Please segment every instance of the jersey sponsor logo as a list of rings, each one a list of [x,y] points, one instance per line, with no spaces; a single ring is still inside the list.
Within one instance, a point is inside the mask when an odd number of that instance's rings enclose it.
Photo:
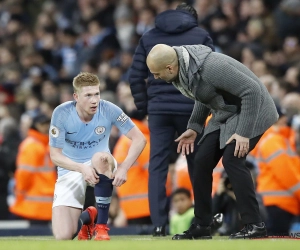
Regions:
[[[65,142],[69,144],[70,144],[71,147],[78,149],[89,149],[99,145],[102,140],[107,136],[104,135],[102,136],[98,139],[96,140],[83,142],[79,141],[74,141],[67,139],[65,139]]]
[[[117,121],[121,123],[121,125],[122,127],[129,118],[124,112],[117,118]]]
[[[55,138],[57,138],[59,135],[59,129],[56,127],[52,125],[50,128],[50,135]]]
[[[105,127],[101,126],[97,126],[99,127],[96,127],[94,131],[95,131],[95,133],[99,135],[105,132],[106,128],[105,130]]]

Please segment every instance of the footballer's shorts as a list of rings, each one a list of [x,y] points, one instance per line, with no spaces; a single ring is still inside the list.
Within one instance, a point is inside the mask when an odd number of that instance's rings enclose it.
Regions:
[[[86,188],[89,184],[84,180],[83,175],[79,172],[73,171],[69,171],[69,172],[59,177],[58,178],[55,185],[54,196],[52,208],[59,206],[67,206],[82,209],[84,205],[85,199]],[[114,173],[117,169],[117,162],[115,158],[114,158],[115,167],[113,171]],[[91,160],[84,163],[86,165],[91,165]]]

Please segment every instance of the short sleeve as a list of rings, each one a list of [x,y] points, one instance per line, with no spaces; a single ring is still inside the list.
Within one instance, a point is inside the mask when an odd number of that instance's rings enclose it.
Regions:
[[[120,130],[122,134],[126,135],[135,125],[132,121],[123,111],[123,110],[114,104],[109,102],[106,102],[107,108],[105,109],[107,113],[107,117],[109,118],[113,125],[114,125]]]
[[[61,106],[59,106],[53,111],[49,132],[49,145],[56,148],[62,148],[64,147],[65,139],[65,121],[67,120],[68,114],[66,110]]]

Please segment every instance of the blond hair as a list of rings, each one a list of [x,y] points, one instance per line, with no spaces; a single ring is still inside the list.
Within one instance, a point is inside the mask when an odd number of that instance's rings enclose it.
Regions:
[[[87,86],[93,86],[100,85],[100,81],[97,75],[87,72],[82,72],[75,76],[73,80],[73,84],[74,92],[77,93],[82,87]]]

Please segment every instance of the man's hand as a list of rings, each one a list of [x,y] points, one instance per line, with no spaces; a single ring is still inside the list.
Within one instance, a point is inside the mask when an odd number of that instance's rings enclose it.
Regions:
[[[226,143],[227,144],[228,144],[234,140],[236,141],[235,150],[234,152],[234,156],[238,156],[238,158],[244,157],[249,151],[249,138],[246,138],[239,135],[235,133],[235,134],[232,135]]]
[[[188,129],[188,130],[184,132],[181,136],[176,139],[175,142],[179,142],[177,149],[177,153],[181,153],[179,152],[182,151],[182,155],[185,156],[186,154],[189,155],[189,153],[193,153],[194,149],[194,142],[197,136],[197,132],[193,131],[195,130]]]
[[[114,181],[112,183],[114,186],[119,187],[124,184],[127,180],[127,173],[126,169],[121,167],[120,165],[117,170],[113,175]]]
[[[83,166],[81,168],[81,172],[83,176],[85,181],[91,185],[96,185],[99,181],[99,177],[96,172],[94,168],[91,166],[89,166],[82,164]]]

